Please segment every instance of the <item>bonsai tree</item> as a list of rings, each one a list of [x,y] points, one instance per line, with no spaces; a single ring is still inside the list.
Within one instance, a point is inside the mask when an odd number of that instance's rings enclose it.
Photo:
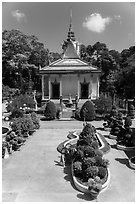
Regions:
[[[54,103],[55,102],[49,101],[46,105],[45,112],[44,110],[44,115],[47,119],[52,120],[56,118],[56,107]]]
[[[94,104],[90,101],[89,100],[85,102],[82,107],[80,111],[80,114],[81,120],[86,121],[93,121],[95,119],[96,115],[94,107]]]
[[[118,136],[117,141],[118,144],[123,145],[127,147],[135,146],[135,129],[131,127],[132,123],[132,121],[130,117],[126,117],[125,119],[124,126],[121,130]]]
[[[113,124],[114,121],[116,117],[117,119],[118,114],[118,110],[117,110],[115,105],[113,105],[111,110],[109,114],[105,115],[104,120],[105,121],[107,122],[103,123],[103,126],[109,128],[110,128],[114,125]]]
[[[123,124],[123,117],[121,112],[118,112],[118,113],[117,117],[115,117],[113,118],[113,122],[111,124],[111,128],[110,133],[111,135],[118,136],[122,128]]]
[[[127,116],[131,117],[131,119],[134,119],[135,117],[135,110],[134,105],[131,104],[129,107],[128,111]]]

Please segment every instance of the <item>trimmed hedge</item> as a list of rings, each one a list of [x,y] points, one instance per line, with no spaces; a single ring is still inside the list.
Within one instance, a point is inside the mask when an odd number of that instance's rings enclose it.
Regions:
[[[80,114],[81,120],[89,121],[93,121],[95,119],[96,115],[94,107],[94,104],[90,101],[86,101],[83,105],[80,111]]]
[[[50,101],[48,103],[47,101],[46,107],[44,111],[44,116],[47,118],[45,119],[52,120],[56,118],[56,111],[57,113],[56,107],[54,103],[55,102]]]

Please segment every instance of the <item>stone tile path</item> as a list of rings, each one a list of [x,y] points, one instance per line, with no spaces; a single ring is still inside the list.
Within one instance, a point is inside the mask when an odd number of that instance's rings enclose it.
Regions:
[[[77,130],[83,128],[82,122],[74,121],[41,121],[41,126],[39,130],[35,132],[33,136],[29,137],[24,146],[21,147],[20,151],[15,152],[7,159],[3,159],[2,164],[2,180],[3,202],[72,202],[80,202],[91,201],[90,197],[75,189],[72,182],[69,169],[63,169],[63,167],[59,166],[60,155],[55,148],[59,145],[58,144],[67,139],[67,135],[69,131]],[[97,202],[135,202],[135,171],[128,166],[128,162],[127,157],[125,153],[114,148],[115,141],[107,138],[108,132],[100,131],[102,133],[106,135],[106,139],[112,146],[111,151],[104,156],[110,160],[110,167],[111,177],[110,184],[107,190],[101,193],[98,197]],[[103,122],[96,121],[92,123],[97,127],[101,127]]]

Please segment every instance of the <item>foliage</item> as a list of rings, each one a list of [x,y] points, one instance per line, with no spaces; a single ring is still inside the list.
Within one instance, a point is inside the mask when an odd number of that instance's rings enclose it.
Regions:
[[[111,110],[112,105],[112,101],[110,97],[105,97],[104,93],[103,95],[102,93],[99,98],[95,101],[96,113],[102,114],[106,114],[107,113]]]
[[[8,103],[7,110],[11,112],[21,109],[19,110],[23,110],[23,107],[25,111],[25,108],[32,108],[30,109],[34,108],[35,103],[32,97],[27,94],[23,94],[18,96],[9,104]]]
[[[15,118],[14,117],[11,123],[11,127],[14,132],[21,131],[22,135],[24,132],[29,132],[29,131],[34,129],[35,127],[35,126],[33,122],[30,114],[24,114],[23,117]]]
[[[96,137],[96,131],[95,127],[88,123],[86,124],[85,124],[77,142],[73,156],[71,161],[73,161],[73,166],[74,174],[78,181],[84,185],[88,186],[89,192],[99,193],[99,192],[102,188],[103,183],[106,178],[107,172],[107,168],[109,164],[109,162],[107,159],[103,158],[103,153],[99,148]],[[89,139],[90,137],[91,139],[90,141]]]
[[[46,107],[44,111],[44,115],[47,119],[51,120],[56,118],[56,107],[54,103],[55,102],[50,101],[48,103],[47,101]]]
[[[10,116],[10,118],[14,118],[23,117],[23,111],[22,110],[18,108],[14,108]]]
[[[75,175],[79,176],[82,172],[82,163],[80,161],[76,161],[73,163],[73,167]]]
[[[44,48],[44,47],[43,43],[40,43],[36,37],[23,34],[23,33],[18,30],[14,30],[8,31],[9,30],[4,30],[2,34],[2,55],[3,75],[3,84],[7,85],[10,87],[18,87],[23,88],[23,84],[29,86],[30,75],[31,73],[31,78],[34,83],[37,84],[37,89],[39,85],[40,86],[39,82],[39,78],[37,75],[37,71],[38,73],[39,66],[44,66],[48,64],[48,49]],[[8,78],[6,77],[9,76]]]
[[[35,129],[39,129],[40,125],[39,120],[36,113],[34,112],[31,113],[31,118],[33,122],[34,126]]]
[[[85,171],[86,175],[86,177],[87,182],[89,178],[93,178],[97,176],[98,174],[98,167],[96,166],[92,166],[88,167]]]
[[[87,121],[91,121],[95,119],[96,116],[94,106],[92,102],[90,101],[86,101],[81,108],[80,112],[81,120]]]
[[[99,175],[100,179],[105,178],[105,177],[107,173],[107,172],[106,168],[102,167],[103,166],[99,166],[98,169],[98,177]]]
[[[18,96],[20,92],[19,89],[11,88],[8,86],[6,86],[2,84],[2,99],[11,99],[17,96],[17,94]]]
[[[131,126],[132,125],[132,121],[130,117],[126,117],[125,119],[124,126],[127,127]]]
[[[123,145],[127,147],[130,147],[135,146],[135,128],[133,128],[131,127],[132,123],[132,121],[130,117],[127,117],[125,118],[124,127],[123,126],[117,138],[117,143],[121,145]]]

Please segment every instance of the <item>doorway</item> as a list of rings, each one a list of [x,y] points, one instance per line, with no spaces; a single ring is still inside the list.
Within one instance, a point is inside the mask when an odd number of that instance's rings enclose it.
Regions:
[[[52,98],[55,99],[59,99],[60,95],[60,84],[58,83],[52,83]]]
[[[89,83],[81,83],[81,99],[87,99],[89,94]]]

